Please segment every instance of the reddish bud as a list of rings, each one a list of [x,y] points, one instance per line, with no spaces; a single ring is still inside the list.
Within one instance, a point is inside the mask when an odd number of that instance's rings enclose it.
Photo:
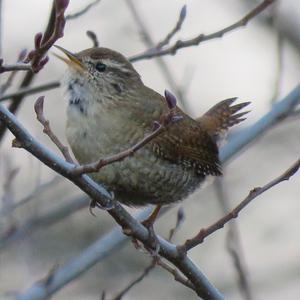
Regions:
[[[183,21],[186,17],[187,11],[187,7],[188,6],[184,5],[181,10],[180,13],[180,20]]]
[[[42,59],[41,60],[39,64],[42,68],[49,60],[49,56],[46,56]]]
[[[170,110],[171,109],[172,109],[176,107],[177,99],[176,101],[176,97],[170,92],[171,91],[165,90],[165,98],[168,106]]]
[[[34,105],[34,108],[35,112],[38,116],[42,114],[43,114],[44,102],[44,96],[40,96],[36,101]]]
[[[40,31],[39,33],[36,34],[34,39],[35,49],[37,49],[41,47],[41,43],[43,35]]]

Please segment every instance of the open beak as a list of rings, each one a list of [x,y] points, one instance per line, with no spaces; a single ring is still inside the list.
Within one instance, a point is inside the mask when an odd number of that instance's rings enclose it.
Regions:
[[[78,59],[76,55],[65,49],[57,45],[54,45],[55,47],[64,53],[67,57],[68,58],[66,58],[55,53],[53,53],[56,57],[64,62],[69,66],[77,70],[82,72],[82,71],[86,70],[86,69],[83,63]]]

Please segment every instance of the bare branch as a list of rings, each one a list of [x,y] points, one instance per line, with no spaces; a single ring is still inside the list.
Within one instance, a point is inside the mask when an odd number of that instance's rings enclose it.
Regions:
[[[3,105],[0,105],[0,121],[5,124],[14,135],[22,147],[31,153],[42,161],[48,166],[54,170],[67,178],[89,195],[93,200],[103,207],[109,207],[107,211],[124,230],[129,228],[132,234],[132,236],[144,244],[145,248],[151,248],[153,246],[151,237],[148,230],[140,223],[131,216],[118,202],[113,200],[110,193],[99,183],[95,183],[92,179],[85,175],[79,176],[74,176],[69,172],[73,169],[73,165],[61,159],[38,142],[34,137],[29,134],[17,120],[14,115],[9,112]],[[218,291],[207,279],[193,262],[185,254],[184,256],[179,253],[176,247],[160,237],[158,237],[159,249],[159,254],[175,265],[193,284],[195,292],[204,299],[223,299],[223,297]],[[47,295],[49,291],[49,286],[44,286],[44,291]],[[50,282],[53,283],[56,277]],[[27,299],[20,297],[17,299]],[[33,299],[31,296],[29,299]]]
[[[282,81],[283,71],[284,48],[284,42],[285,40],[283,35],[282,32],[278,31],[275,30],[276,46],[276,69],[275,74],[274,89],[271,99],[271,104],[272,104],[279,99],[278,98]],[[277,2],[273,7],[272,13],[270,19],[271,25],[272,23],[274,30],[277,26],[276,24],[278,20],[278,6],[279,2]]]
[[[30,52],[26,59],[30,60],[31,65],[36,65],[37,69],[47,62],[47,60],[44,56],[48,50],[59,36],[62,36],[62,33],[65,22],[64,21],[64,12],[68,4],[69,0],[53,0],[50,15],[46,29],[43,36],[41,34],[37,34],[35,38],[35,45],[39,47],[39,51],[35,52],[36,49]],[[27,71],[22,81],[21,80],[20,88],[25,88],[29,86],[33,80],[36,73],[31,71]],[[16,113],[21,104],[23,99],[23,95],[21,95],[13,98],[9,106],[9,110],[13,113]],[[0,140],[1,142],[6,131],[6,126],[0,123]],[[35,53],[39,53],[36,56]]]
[[[38,300],[45,299],[56,292],[88,270],[97,263],[103,260],[116,249],[120,249],[129,239],[123,235],[118,226],[116,226],[108,233],[99,239],[81,253],[66,264],[61,266],[57,271],[54,277],[53,283],[49,286],[45,287],[34,284],[27,290],[21,294],[18,300]],[[228,162],[231,158],[242,150],[257,138],[262,136],[268,129],[272,128],[272,124],[276,123],[278,119],[289,115],[297,104],[300,103],[300,85],[279,102],[275,103],[269,112],[250,127],[235,135],[220,151],[221,160],[223,163]],[[152,208],[148,207],[134,217],[138,220],[145,220],[151,212]],[[163,208],[159,217],[171,208]]]
[[[177,216],[175,226],[170,230],[168,240],[171,242],[176,232],[178,231],[185,219],[184,211],[182,207],[179,207],[178,211],[177,212]]]
[[[95,0],[93,1],[87,5],[77,12],[76,12],[72,14],[70,14],[66,16],[66,20],[73,20],[83,15],[88,12],[91,8],[99,3],[100,3],[101,0]]]
[[[182,276],[178,271],[178,270],[171,267],[171,266],[164,262],[160,259],[158,259],[157,264],[158,265],[173,275],[174,279],[179,282],[185,286],[189,288],[194,289],[194,287],[192,283],[187,279]]]
[[[241,243],[241,239],[237,222],[233,221],[228,223],[228,230],[226,236],[226,247],[229,254],[233,263],[237,276],[238,282],[238,286],[241,292],[245,297],[245,299],[249,300],[253,299],[252,292],[248,278],[248,273],[246,269],[242,246]],[[229,207],[228,198],[225,192],[223,180],[218,177],[215,181],[215,189],[217,193],[218,199],[222,208],[223,213],[226,214],[230,211]]]
[[[111,299],[112,300],[121,300],[127,292],[131,289],[145,278],[150,272],[150,271],[154,269],[155,265],[155,260],[153,260],[153,262],[147,267],[145,269],[141,275],[140,275],[126,286],[123,290]]]
[[[7,89],[11,86],[14,79],[17,73],[18,72],[15,71],[11,72],[6,81],[6,82],[3,83],[0,88],[0,93],[1,95],[6,92]],[[20,53],[18,57],[17,62],[21,62],[25,59],[26,55],[26,49],[23,49]]]
[[[32,71],[36,73],[40,71],[49,60],[48,56],[45,56],[48,51],[54,44],[57,40],[63,37],[63,33],[66,20],[64,14],[69,4],[69,0],[55,0],[54,4],[55,8],[55,18],[53,26],[51,30],[51,34],[45,33],[44,35],[41,33],[36,33],[34,42],[35,46],[35,49],[29,52],[25,60],[26,63],[30,63]]]
[[[18,242],[28,236],[39,230],[46,228],[63,220],[72,215],[81,209],[86,208],[88,205],[89,198],[86,196],[82,196],[72,199],[64,201],[61,205],[46,212],[31,217],[25,221],[11,229],[6,230],[0,237],[0,250],[6,248],[14,242]]]
[[[74,162],[69,152],[69,151],[68,147],[62,144],[58,138],[53,132],[51,129],[50,125],[49,120],[46,120],[43,110],[44,100],[44,96],[40,96],[36,101],[34,107],[38,121],[42,124],[44,128],[43,131],[51,140],[58,148],[60,150],[67,162],[74,163]]]
[[[167,35],[162,41],[157,44],[156,48],[159,49],[163,48],[164,46],[169,44],[170,41],[175,34],[180,31],[184,21],[185,21],[187,8],[186,9],[186,5],[184,5],[181,10],[179,16],[178,20],[175,26]]]
[[[226,34],[240,27],[246,26],[248,22],[259,14],[264,10],[270,5],[277,0],[265,0],[257,6],[246,15],[242,19],[231,25],[213,33],[207,35],[203,34],[199,34],[194,38],[182,41],[183,40],[177,40],[173,45],[161,49],[151,48],[140,54],[130,57],[130,60],[133,62],[144,59],[149,59],[155,57],[167,55],[174,55],[180,49],[181,49],[193,46],[197,46],[202,42],[222,37]]]
[[[0,59],[0,73],[15,71],[30,71],[32,70],[31,65],[27,64],[29,63],[24,63],[20,62],[15,64],[9,65],[4,65],[3,63],[3,59]]]
[[[8,209],[4,209],[0,210],[0,217],[12,212],[16,209],[26,204],[33,199],[39,195],[43,192],[51,187],[55,184],[62,180],[62,177],[57,175],[48,181],[36,187],[33,192],[22,198],[21,200],[17,201],[11,205]]]
[[[0,102],[3,101],[8,100],[13,98],[22,96],[22,97],[35,94],[40,92],[49,90],[54,89],[60,86],[60,82],[58,81],[53,81],[45,84],[34,87],[26,88],[22,88],[15,92],[9,94],[3,95],[5,96],[0,97]]]
[[[184,20],[186,15],[186,5],[181,10],[180,15],[176,25],[166,37],[157,46],[151,36],[149,31],[143,19],[138,11],[136,7],[131,0],[127,0],[126,2],[131,13],[142,34],[141,35],[143,40],[148,48],[158,50],[161,45],[166,44],[177,31],[179,31]],[[157,62],[158,67],[160,68],[168,83],[177,96],[181,105],[186,112],[187,110],[187,102],[184,98],[184,94],[182,90],[176,82],[172,73],[169,68],[167,64],[162,58],[158,57]],[[131,58],[128,59],[131,60]]]
[[[224,225],[233,219],[238,217],[239,213],[254,199],[260,195],[273,187],[278,184],[286,180],[289,180],[291,176],[292,176],[297,172],[300,167],[300,159],[298,159],[292,166],[281,175],[271,181],[264,186],[255,188],[251,190],[246,198],[237,206],[229,213],[219,220],[210,226],[206,228],[201,229],[199,233],[194,237],[186,241],[182,247],[187,251],[202,243],[206,237],[210,235],[216,231],[224,227]]]
[[[51,35],[47,36],[40,33],[36,33],[34,42],[35,44],[35,49],[29,52],[24,62],[20,62],[13,65],[3,65],[3,59],[0,59],[0,73],[11,71],[31,71],[35,73],[39,72],[49,60],[49,58],[46,54],[56,41],[63,36],[63,32],[65,24],[65,20],[64,13],[69,3],[69,0],[55,0],[55,19],[54,24]]]

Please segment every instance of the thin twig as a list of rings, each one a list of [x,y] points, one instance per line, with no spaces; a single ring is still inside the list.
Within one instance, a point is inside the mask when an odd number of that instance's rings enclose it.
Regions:
[[[49,90],[57,88],[60,86],[60,82],[58,81],[52,81],[35,87],[23,88],[19,89],[18,91],[7,94],[0,97],[0,102],[6,100],[12,99],[13,98],[22,96],[22,97],[35,94],[40,92]]]
[[[59,34],[55,34],[55,27],[59,32],[61,36],[62,34],[63,28],[57,25],[64,25],[64,21],[63,14],[68,4],[69,0],[53,0],[50,15],[47,26],[44,33],[42,37],[40,33],[35,36],[35,42],[36,46],[43,44],[45,40],[52,41],[50,42],[55,42],[55,39],[59,37]],[[21,95],[13,98],[8,108],[11,112],[15,114],[19,108],[21,104],[23,99],[23,95]],[[25,75],[20,84],[20,88],[25,88],[29,86],[33,80],[36,73],[31,71],[27,71]],[[7,128],[7,127],[0,123],[0,141],[2,141]],[[40,56],[31,61],[31,65],[38,63],[38,61],[42,61],[42,64],[46,64],[47,60],[44,56],[42,60]],[[28,59],[35,57],[34,52],[30,51]],[[44,55],[47,53],[46,49],[43,50]],[[48,44],[47,46],[52,46]],[[60,12],[60,14],[57,13]],[[60,19],[60,21],[57,20]]]
[[[163,45],[168,43],[173,35],[180,30],[183,22],[184,22],[186,14],[186,6],[183,6],[179,15],[179,18],[174,28],[167,35],[161,42],[156,45],[150,34],[150,32],[147,27],[143,19],[138,11],[136,7],[131,0],[127,0],[126,2],[131,13],[133,17],[141,32],[141,36],[143,40],[147,47],[152,48],[159,50]],[[175,80],[172,73],[169,68],[166,62],[162,58],[158,57],[157,62],[158,67],[160,68],[168,83],[171,88],[176,94],[183,109],[186,111],[188,111],[187,102],[184,98],[184,94],[183,92]],[[130,57],[129,60],[133,60]]]
[[[12,212],[16,209],[26,204],[38,196],[43,192],[59,182],[60,181],[62,180],[62,177],[57,175],[48,181],[42,184],[41,184],[34,189],[34,191],[29,194],[21,199],[22,200],[17,201],[14,203],[8,208],[0,210],[0,217],[4,216],[7,214]]]
[[[4,95],[2,94],[6,92],[6,91],[12,84],[12,83],[15,78],[17,74],[17,71],[14,71],[10,73],[6,81],[6,82],[3,83],[0,88],[0,95]],[[23,49],[20,53],[18,57],[17,62],[22,62],[24,59],[26,55],[26,49]]]
[[[92,1],[92,2],[88,4],[77,12],[70,14],[66,16],[66,20],[73,20],[79,17],[88,12],[91,8],[99,3],[100,3],[101,0],[96,0]]]
[[[112,300],[121,300],[122,297],[132,288],[146,277],[152,269],[154,269],[156,265],[160,265],[161,267],[165,269],[173,275],[175,279],[181,282],[184,282],[185,286],[187,284],[187,280],[183,277],[182,276],[180,277],[178,272],[177,271],[161,261],[161,257],[160,259],[157,255],[155,256],[154,256],[152,261],[150,265],[146,267],[142,274],[140,275],[126,286],[119,294],[111,299]],[[184,212],[182,207],[181,206],[178,210],[177,214],[176,223],[174,227],[170,230],[168,241],[171,241],[174,235],[177,231],[181,225],[184,220]]]
[[[186,241],[182,247],[187,251],[202,243],[206,237],[210,235],[216,231],[224,227],[224,225],[233,219],[237,218],[240,212],[254,199],[260,195],[273,187],[278,184],[284,181],[289,179],[291,177],[297,172],[300,167],[300,158],[294,164],[281,175],[271,181],[264,186],[255,188],[251,190],[246,198],[229,213],[210,226],[206,228],[201,229],[199,233],[194,237],[190,239],[186,240]]]
[[[12,228],[8,228],[5,232],[1,234],[0,239],[0,250],[7,248],[10,245],[15,242],[19,242],[23,239],[33,234],[38,230],[47,229],[51,226],[66,219],[70,216],[82,209],[88,206],[89,197],[84,195],[67,200],[62,201],[60,205],[54,208],[47,210],[47,212],[31,216],[30,218],[23,222]]]
[[[170,41],[175,34],[180,31],[184,21],[185,21],[187,8],[186,9],[186,5],[184,5],[181,10],[179,16],[177,23],[176,22],[175,26],[167,35],[162,41],[157,44],[156,48],[159,49],[163,48],[164,46],[169,44]]]
[[[165,131],[166,127],[179,120],[181,120],[181,116],[175,114],[176,104],[176,99],[170,92],[166,91],[165,94],[165,99],[168,105],[169,109],[168,113],[161,118],[163,119],[159,122],[154,122],[154,129],[151,133],[147,135],[141,140],[131,147],[125,150],[114,155],[109,156],[105,158],[100,158],[98,161],[83,165],[75,166],[71,173],[73,175],[79,175],[87,173],[97,172],[103,167],[110,164],[124,160],[126,158],[131,156],[143,147],[150,142],[164,131]]]
[[[56,0],[54,3],[55,11],[55,15],[53,27],[49,28],[49,32],[42,33],[38,33],[35,35],[34,42],[35,47],[34,50],[30,51],[24,61],[26,63],[30,63],[32,71],[36,73],[40,71],[48,61],[50,57],[46,56],[48,51],[54,44],[57,40],[63,37],[64,33],[64,29],[66,20],[64,14],[69,4],[69,0]]]
[[[15,71],[32,71],[32,68],[30,64],[26,63],[19,62],[19,63],[8,65],[4,65],[3,63],[3,59],[0,59],[0,73]]]
[[[175,281],[179,282],[185,286],[189,288],[194,289],[194,287],[192,283],[187,279],[180,274],[177,269],[172,268],[171,266],[160,259],[157,260],[157,265],[158,265],[173,275]]]
[[[34,107],[38,121],[42,124],[44,128],[43,131],[59,149],[66,160],[67,162],[74,163],[74,162],[69,152],[69,151],[68,147],[62,144],[58,138],[53,132],[51,129],[49,120],[46,119],[44,115],[43,109],[44,103],[44,96],[40,96],[36,101]]]
[[[185,219],[185,217],[183,207],[179,207],[178,211],[177,212],[176,222],[174,227],[170,229],[168,240],[171,242],[176,232],[178,231]]]
[[[237,224],[234,220],[228,223],[228,229],[226,237],[226,246],[229,254],[232,260],[234,268],[236,272],[238,280],[238,286],[241,292],[245,297],[245,299],[249,300],[253,299],[249,281],[248,278],[248,273],[246,269],[245,260],[245,256],[243,255],[243,251],[241,243],[241,238],[239,233],[239,229]],[[224,187],[223,180],[218,177],[215,181],[215,189],[217,193],[217,197],[219,201],[222,208],[223,213],[226,214],[230,211],[229,208],[228,198],[225,192]]]
[[[264,10],[270,5],[277,0],[265,0],[257,6],[241,19],[235,23],[211,34],[206,35],[204,34],[199,34],[194,38],[186,40],[177,40],[173,45],[159,49],[151,48],[140,54],[135,55],[129,58],[132,62],[145,59],[167,55],[174,55],[179,49],[188,48],[186,47],[196,46],[205,41],[223,37],[223,35],[232,31],[240,27],[246,26],[248,22],[259,14]]]
[[[57,40],[63,37],[63,33],[65,24],[65,18],[64,14],[67,7],[69,3],[69,0],[55,0],[54,4],[55,10],[55,18],[51,34],[46,34],[38,33],[35,35],[34,42],[35,48],[29,52],[23,62],[18,63],[13,65],[7,65],[3,64],[3,59],[0,59],[0,73],[11,71],[19,71],[23,70],[32,72],[36,73],[40,71],[45,65],[49,61],[49,57],[46,55],[48,51],[53,45]]]
[[[274,86],[274,90],[271,99],[271,104],[272,104],[279,99],[278,98],[282,81],[283,70],[284,48],[284,37],[281,31],[276,30],[276,26],[278,19],[278,6],[279,2],[277,2],[273,7],[272,15],[271,16],[270,21],[272,25],[275,32],[276,44],[276,62],[277,60],[276,66],[275,77]]]
[[[13,168],[11,165],[11,161],[9,157],[5,160],[6,166],[6,171],[4,175],[3,191],[2,202],[3,209],[7,210],[11,209],[10,208],[14,203],[13,183],[19,171],[18,167]],[[6,231],[9,232],[13,231],[16,227],[16,223],[14,215],[11,213],[6,215],[7,225],[7,227]]]
[[[37,284],[33,284],[25,291],[21,294],[18,300],[37,300],[46,299],[60,290],[86,272],[96,264],[98,264],[108,257],[107,256],[127,243],[130,239],[124,236],[120,230],[117,224],[110,232],[100,238],[67,263],[60,267],[55,275],[55,279],[51,285],[46,287],[42,287]],[[300,102],[300,85],[288,95],[278,102],[274,104],[268,113],[246,130],[237,134],[221,149],[220,154],[222,163],[228,162],[235,155],[241,152],[247,146],[256,139],[262,136],[268,129],[273,128],[272,126],[281,115],[288,115],[293,107]],[[153,210],[149,206],[134,217],[138,220],[145,220]],[[162,210],[162,214],[166,212],[171,208],[169,207]],[[1,104],[0,106],[0,120],[1,118]]]
[[[148,230],[139,222],[130,215],[118,202],[113,199],[111,195],[100,183],[96,183],[89,177],[85,175],[81,176],[73,176],[70,173],[74,165],[63,160],[39,143],[21,124],[4,106],[0,104],[0,121],[7,126],[19,142],[22,147],[31,153],[42,161],[48,166],[54,170],[67,178],[80,188],[102,207],[110,207],[107,211],[121,227],[125,230],[129,228],[132,233],[132,237],[143,243],[145,248],[149,248],[153,247],[152,240]],[[176,247],[168,242],[164,239],[158,236],[159,249],[158,254],[165,258],[177,267],[176,268],[193,283],[193,289],[199,297],[206,299],[211,299],[220,300],[224,298],[220,293],[210,282],[188,256],[180,254]],[[45,297],[49,296],[50,290],[50,286],[40,286],[40,290]],[[25,298],[21,296],[16,299],[34,299],[30,296]],[[54,277],[53,284],[56,277]]]
[[[155,260],[153,260],[151,264],[145,268],[141,275],[140,275],[135,279],[128,284],[124,289],[111,299],[112,300],[121,300],[124,296],[125,294],[129,292],[129,290],[133,288],[136,285],[142,281],[150,272],[151,271],[155,268]]]

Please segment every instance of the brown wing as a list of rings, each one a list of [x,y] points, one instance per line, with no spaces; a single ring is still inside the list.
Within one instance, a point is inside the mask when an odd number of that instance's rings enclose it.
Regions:
[[[157,155],[176,164],[180,164],[185,168],[194,170],[199,176],[213,175],[217,176],[222,174],[218,153],[218,148],[217,143],[219,136],[223,131],[245,119],[241,118],[245,113],[235,113],[250,103],[243,103],[236,105],[230,105],[234,102],[235,98],[222,101],[214,106],[205,114],[200,118],[196,120],[192,119],[178,108],[176,112],[184,118],[177,123],[169,125],[166,130],[151,142],[152,149]],[[164,98],[152,90],[147,88],[146,89],[145,99],[149,99],[146,106],[154,111],[167,112],[167,107]],[[153,119],[149,117],[148,126],[153,125]],[[147,114],[150,116],[154,114]]]
[[[213,175],[217,176],[222,174],[220,163],[218,156],[218,147],[211,137],[205,132],[201,125],[178,109],[178,114],[184,116],[182,120],[174,124],[169,125],[166,131],[160,135],[154,140],[152,142],[153,148],[156,154],[165,159],[177,164],[181,164],[184,168],[195,170],[195,173],[200,176]]]

